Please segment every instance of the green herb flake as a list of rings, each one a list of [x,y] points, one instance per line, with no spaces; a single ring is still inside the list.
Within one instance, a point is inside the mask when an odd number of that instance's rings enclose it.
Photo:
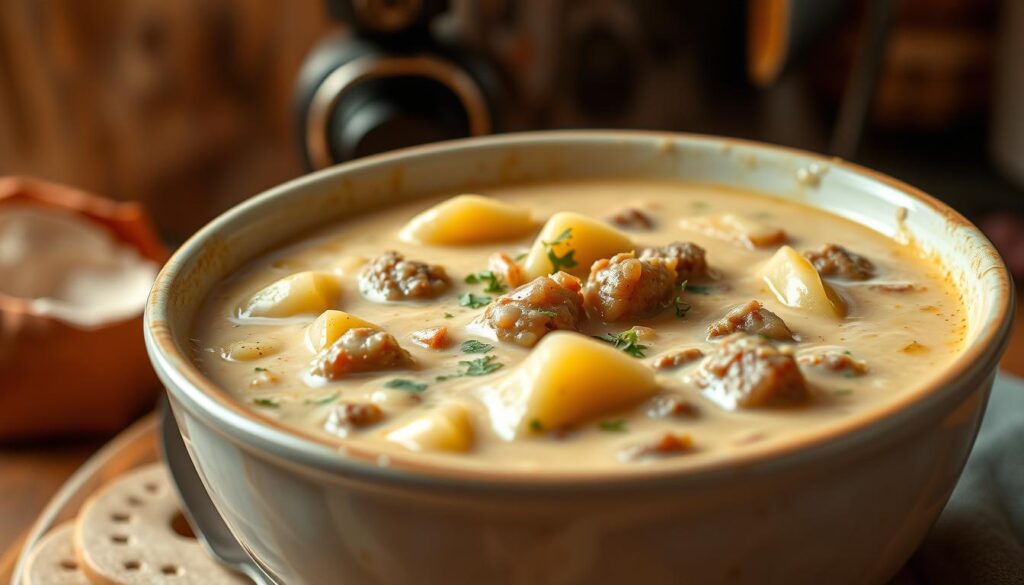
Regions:
[[[308,405],[321,406],[333,403],[338,399],[339,395],[337,392],[318,398],[314,399],[307,399],[303,402]]]
[[[499,362],[495,362],[496,356],[490,355],[473,360],[459,361],[460,371],[454,374],[441,375],[434,377],[437,382],[468,376],[476,377],[490,374],[505,366]]]
[[[844,396],[849,395],[853,393],[853,389],[838,389],[833,391],[834,396]]]
[[[611,344],[616,348],[634,357],[641,358],[645,357],[644,351],[649,347],[639,343],[638,334],[635,329],[630,329],[617,334],[607,333],[601,336],[595,336],[595,338]]]
[[[559,316],[558,312],[553,310],[547,309],[536,309],[535,312],[539,314],[547,316],[552,318],[556,318]]]
[[[484,292],[501,294],[506,291],[507,287],[502,281],[500,277],[492,271],[486,270],[466,275],[465,282],[469,284],[486,284]]]
[[[467,340],[461,344],[461,351],[464,353],[474,354],[475,353],[487,353],[494,349],[493,345],[484,343],[477,340]]]
[[[514,257],[514,261],[519,262],[523,260],[528,256],[528,252],[523,252],[519,254],[518,254]]]
[[[627,432],[627,421],[624,419],[614,419],[612,420],[601,421],[598,426],[599,426],[600,430],[607,432],[613,432],[618,433]]]
[[[691,292],[697,294],[707,295],[711,294],[713,290],[711,286],[688,285],[685,291]]]
[[[533,418],[529,423],[529,427],[531,431],[536,432],[543,432],[544,426],[539,419]]]
[[[257,398],[252,400],[254,405],[269,408],[277,408],[281,405],[275,401],[271,399],[265,398]]]
[[[856,378],[857,376],[856,372],[850,371],[846,371],[841,375],[845,378],[849,379]]]
[[[576,267],[578,264],[574,258],[575,249],[570,249],[560,256],[554,251],[554,247],[558,245],[567,244],[572,236],[572,228],[568,228],[562,232],[553,240],[549,242],[542,241],[542,244],[547,248],[546,255],[552,266],[550,273],[555,274],[564,268],[569,269]]]
[[[679,295],[675,296],[674,302],[675,314],[677,318],[684,318],[692,307],[690,303],[687,302],[682,298],[682,294],[686,291],[687,281],[684,280],[680,285]]]
[[[387,388],[397,389],[409,392],[418,393],[423,392],[429,386],[425,383],[420,383],[408,379],[397,378],[387,381],[383,386]]]
[[[262,367],[255,367],[254,370],[254,372],[259,373],[267,371],[267,369]]]
[[[444,318],[447,319],[455,318],[454,317],[454,315],[450,313],[446,312],[444,314]]]
[[[468,376],[482,376],[490,374],[496,371],[505,365],[495,361],[495,356],[492,355],[470,361],[460,361],[458,364],[464,368],[463,375]]]
[[[489,296],[477,295],[468,292],[459,297],[459,302],[460,306],[471,308],[479,308],[485,306],[490,303],[492,299]]]

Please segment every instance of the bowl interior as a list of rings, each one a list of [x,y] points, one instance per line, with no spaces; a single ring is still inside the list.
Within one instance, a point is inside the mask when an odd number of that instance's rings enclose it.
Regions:
[[[964,352],[936,382],[867,420],[861,417],[833,430],[828,436],[807,439],[818,444],[887,419],[890,425],[899,424],[892,416],[931,396],[937,399],[949,380],[993,370],[1008,330],[1012,288],[1002,260],[982,234],[955,211],[906,184],[846,162],[789,149],[730,139],[674,134],[635,132],[546,132],[473,139],[404,150],[335,167],[293,181],[256,196],[219,217],[190,239],[169,261],[157,281],[147,312],[147,340],[154,361],[169,385],[182,388],[184,398],[237,431],[266,442],[310,452],[318,441],[274,426],[274,422],[235,404],[228,394],[207,381],[189,360],[189,334],[196,312],[209,291],[236,268],[256,256],[332,222],[395,203],[441,193],[470,192],[508,183],[581,178],[620,177],[670,178],[750,190],[828,210],[899,240],[912,242],[939,258],[963,296],[969,322]],[[319,462],[339,456],[320,447]],[[753,450],[751,457],[771,455]]]

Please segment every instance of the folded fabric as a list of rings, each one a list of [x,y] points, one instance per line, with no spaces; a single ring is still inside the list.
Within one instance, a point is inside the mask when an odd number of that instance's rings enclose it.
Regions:
[[[934,585],[1001,585],[1024,584],[1024,381],[1002,373],[996,381],[976,443],[959,482],[940,518],[913,557],[895,582]]]

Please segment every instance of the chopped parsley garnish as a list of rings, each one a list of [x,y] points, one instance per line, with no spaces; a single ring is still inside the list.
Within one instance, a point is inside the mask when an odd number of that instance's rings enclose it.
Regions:
[[[267,369],[262,367],[255,367],[253,371],[258,373],[267,371]]]
[[[422,392],[429,386],[425,383],[419,383],[408,379],[396,378],[388,381],[383,385],[387,388],[397,389],[405,391],[417,393]]]
[[[710,204],[704,201],[698,201],[700,200],[691,202],[691,207],[695,210],[704,210],[709,208]]]
[[[595,338],[611,344],[616,348],[634,357],[641,358],[645,357],[644,351],[649,347],[639,343],[638,334],[635,329],[630,329],[617,334],[607,333],[601,336],[595,336]]]
[[[472,308],[479,308],[485,306],[490,303],[492,299],[489,296],[477,295],[467,292],[459,297],[459,302],[460,306]]]
[[[846,371],[842,374],[844,378],[848,378],[848,379],[857,377],[857,373],[856,373],[852,371]]]
[[[490,374],[505,366],[499,362],[495,362],[496,356],[491,355],[468,361],[459,361],[458,363],[462,370],[455,374],[437,376],[435,379],[439,381],[468,376],[478,377]]]
[[[712,291],[712,287],[707,286],[695,285],[687,285],[686,291],[691,292],[696,294],[709,295]]]
[[[446,312],[444,314],[444,318],[447,319],[455,318],[454,317],[454,315],[450,313]]]
[[[680,285],[679,295],[676,296],[674,300],[676,318],[684,318],[688,312],[692,308],[691,304],[682,299],[682,294],[686,291],[687,285],[687,281],[684,280]]]
[[[529,423],[529,427],[531,431],[538,432],[542,432],[545,428],[539,419],[533,418]]]
[[[549,242],[542,241],[542,243],[547,249],[546,254],[552,266],[550,273],[555,274],[564,268],[569,269],[576,267],[577,263],[574,257],[575,249],[570,249],[561,256],[555,253],[554,248],[555,246],[568,243],[572,236],[572,228],[568,228],[562,232],[553,240]]]
[[[853,393],[853,389],[838,389],[832,392],[836,396],[843,396],[848,395]]]
[[[258,406],[270,408],[277,408],[281,405],[275,401],[271,399],[265,398],[257,398],[253,400],[253,404]]]
[[[469,284],[486,284],[484,292],[501,294],[506,291],[507,287],[502,281],[500,277],[492,271],[487,270],[470,274],[465,278],[465,282]]]
[[[519,254],[518,254],[514,257],[514,261],[519,262],[523,260],[528,256],[528,252],[523,252]]]
[[[467,340],[461,344],[461,351],[464,353],[489,353],[494,347],[493,345],[484,343],[477,340]]]
[[[503,367],[504,363],[494,362],[495,356],[492,355],[470,361],[460,361],[459,364],[465,368],[464,375],[469,376],[483,376],[494,372]]]
[[[319,398],[313,399],[307,399],[303,402],[308,405],[322,406],[323,405],[329,404],[337,400],[339,394],[336,392]]]
[[[602,431],[619,433],[628,431],[626,425],[627,421],[624,419],[614,419],[612,420],[601,421],[598,426]]]

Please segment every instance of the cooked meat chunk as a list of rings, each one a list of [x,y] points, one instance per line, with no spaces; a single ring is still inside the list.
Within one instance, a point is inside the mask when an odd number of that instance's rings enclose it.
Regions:
[[[657,369],[670,369],[680,367],[695,361],[704,355],[700,349],[694,348],[688,348],[680,350],[675,350],[658,356],[652,364]]]
[[[752,300],[747,303],[736,307],[728,312],[724,317],[708,326],[708,340],[715,339],[739,331],[781,341],[793,340],[793,334],[780,317],[774,313],[764,308],[758,300]]]
[[[619,455],[620,459],[631,461],[648,458],[682,454],[693,450],[693,441],[691,436],[686,434],[681,435],[668,432],[649,442],[631,446],[622,450]]]
[[[706,395],[726,408],[755,408],[779,404],[803,402],[809,398],[809,390],[791,351],[780,349],[764,338],[742,333],[737,333],[724,339],[702,363],[695,376],[696,383],[703,388]]]
[[[654,222],[650,217],[642,211],[634,207],[624,207],[614,212],[606,218],[606,221],[619,227],[636,230],[649,230],[653,228]]]
[[[832,350],[800,356],[798,359],[799,364],[804,366],[824,368],[830,371],[850,377],[864,375],[868,369],[865,362],[854,358],[847,353]]]
[[[676,294],[674,261],[661,258],[638,259],[633,252],[617,254],[610,259],[602,259],[593,263],[584,294],[586,308],[607,322],[650,316],[671,304]]]
[[[346,403],[337,406],[331,410],[324,424],[324,429],[328,432],[345,438],[353,429],[373,425],[384,419],[384,413],[380,407],[371,403]]]
[[[421,298],[432,298],[444,292],[450,284],[450,280],[443,267],[412,260],[406,260],[402,254],[394,251],[388,251],[371,261],[362,271],[359,277],[359,289],[365,297],[378,301],[391,301]]]
[[[642,248],[639,255],[640,259],[656,258],[675,259],[676,282],[693,280],[707,275],[708,268],[705,256],[705,249],[691,242],[677,241],[665,246]]]
[[[548,332],[556,330],[578,331],[584,315],[583,300],[580,280],[562,271],[553,275],[540,277],[498,298],[488,306],[483,316],[484,323],[493,328],[498,339],[525,347],[532,347]]]
[[[450,339],[448,335],[448,328],[445,326],[438,326],[416,331],[411,334],[412,341],[418,345],[430,349],[442,349],[446,347],[450,344]]]
[[[383,331],[371,328],[353,328],[344,333],[339,339],[319,353],[313,363],[313,373],[331,379],[337,379],[351,373],[407,367],[412,365],[412,358],[398,343],[393,336]]]
[[[649,417],[656,418],[684,417],[689,418],[695,418],[698,414],[698,409],[694,404],[683,396],[677,393],[668,393],[656,396],[651,400],[646,411]]]
[[[506,284],[514,288],[522,285],[525,281],[525,277],[521,268],[517,262],[505,252],[496,252],[489,257],[489,269],[501,279]]]
[[[804,256],[808,259],[821,275],[842,277],[851,280],[865,280],[871,278],[875,272],[875,268],[872,262],[866,258],[850,251],[842,246],[834,244],[825,244],[817,250],[809,250],[804,252]]]

